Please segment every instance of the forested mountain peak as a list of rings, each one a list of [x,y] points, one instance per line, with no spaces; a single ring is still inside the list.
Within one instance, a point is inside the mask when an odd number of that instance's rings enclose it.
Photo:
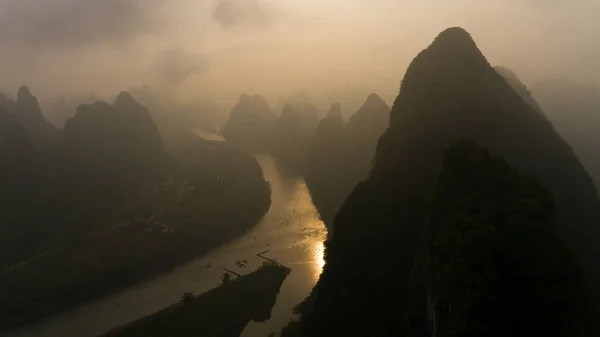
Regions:
[[[460,139],[443,151],[443,164],[438,179],[432,209],[425,226],[425,235],[412,272],[409,293],[407,336],[420,336],[437,331],[438,335],[533,336],[588,336],[592,318],[580,268],[573,256],[560,242],[554,229],[557,218],[556,208],[552,194],[535,179],[521,174],[504,160],[495,156],[468,139]]]
[[[306,320],[310,336],[351,335],[393,335],[405,328],[397,318],[404,314],[407,293],[406,286],[429,212],[442,163],[441,151],[458,138],[472,139],[490,152],[502,157],[523,174],[533,176],[554,195],[558,211],[556,231],[561,242],[574,253],[584,270],[595,300],[600,304],[600,273],[597,268],[597,257],[600,253],[600,201],[591,179],[570,147],[554,129],[549,121],[522,99],[506,81],[490,65],[468,33],[461,28],[452,28],[441,33],[430,46],[416,56],[409,66],[391,112],[390,125],[379,140],[372,169],[367,180],[356,186],[335,217],[333,238],[327,243],[326,264],[316,289],[318,295],[314,313]],[[379,270],[375,273],[360,273],[365,270]],[[348,321],[361,323],[347,325]]]

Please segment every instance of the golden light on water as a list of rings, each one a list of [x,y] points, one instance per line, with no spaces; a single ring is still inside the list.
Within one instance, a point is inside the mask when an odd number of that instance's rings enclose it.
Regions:
[[[318,279],[323,270],[324,264],[325,266],[324,253],[324,243],[321,241],[316,241],[313,250],[313,255],[315,267],[315,279]]]

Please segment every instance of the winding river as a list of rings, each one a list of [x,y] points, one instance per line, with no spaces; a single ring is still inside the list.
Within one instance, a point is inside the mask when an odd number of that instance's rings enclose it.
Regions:
[[[261,222],[243,236],[207,254],[157,277],[109,296],[92,301],[3,335],[9,337],[94,337],[111,329],[155,312],[179,300],[181,293],[188,292],[201,293],[217,286],[226,267],[243,275],[259,267],[263,260],[255,256],[258,252],[269,250],[265,256],[276,260],[292,269],[279,294],[270,320],[263,323],[251,322],[243,332],[242,337],[264,337],[274,332],[278,334],[280,330],[292,317],[292,308],[307,296],[319,277],[324,264],[323,255],[326,229],[311,199],[303,179],[280,168],[271,156],[257,154],[257,158],[272,189],[272,203],[270,209]],[[245,268],[238,267],[235,262],[245,260],[249,262]]]

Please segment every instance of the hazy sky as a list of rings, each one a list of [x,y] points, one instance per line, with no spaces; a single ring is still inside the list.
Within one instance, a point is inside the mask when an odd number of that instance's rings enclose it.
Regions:
[[[0,89],[13,94],[19,85],[27,84],[40,96],[75,91],[108,95],[133,85],[148,83],[156,87],[223,98],[237,97],[241,92],[259,92],[271,99],[302,88],[313,93],[357,87],[380,93],[389,101],[394,98],[405,70],[412,58],[442,30],[451,26],[462,26],[470,32],[484,53],[494,65],[503,65],[513,69],[528,83],[551,76],[569,76],[582,81],[600,82],[600,21],[596,19],[600,9],[599,0],[262,0],[0,0]]]

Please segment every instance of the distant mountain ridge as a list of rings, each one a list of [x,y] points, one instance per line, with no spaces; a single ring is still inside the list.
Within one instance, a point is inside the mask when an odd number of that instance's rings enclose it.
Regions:
[[[330,232],[333,232],[331,226],[336,213],[356,185],[367,177],[372,165],[378,140],[388,126],[390,113],[390,108],[381,97],[376,94],[370,94],[361,107],[350,118],[347,125],[343,125],[342,114],[338,112],[339,106],[334,104],[329,114],[320,124],[314,137],[305,178],[315,204],[319,210],[321,217],[330,228]]]
[[[157,126],[148,110],[127,92],[121,92],[112,104],[100,102],[79,106],[76,114],[66,124],[59,143],[44,150],[34,148],[25,129],[17,120],[16,115],[0,108],[0,243],[3,249],[0,259],[0,334],[11,328],[72,307],[80,302],[103,296],[165,271],[238,237],[257,224],[269,209],[271,199],[270,186],[264,178],[261,166],[254,157],[225,143],[205,140],[192,133],[182,133],[164,142]]]
[[[519,96],[523,98],[525,101],[527,103],[537,111],[542,112],[542,110],[538,103],[534,98],[531,91],[519,78],[515,72],[508,68],[499,66],[493,67],[507,82]]]
[[[555,127],[570,144],[586,168],[592,176],[597,187],[600,188],[600,157],[598,149],[600,142],[600,90],[599,86],[576,83],[567,79],[552,79],[535,83],[532,87],[533,95]]]
[[[4,221],[11,221],[7,214],[14,212],[15,209],[21,209],[26,201],[30,199],[35,187],[36,177],[36,172],[39,166],[37,162],[38,158],[34,147],[29,138],[27,132],[16,119],[15,116],[9,113],[0,105],[0,187],[0,212]]]
[[[300,173],[304,173],[310,153],[311,143],[314,137],[319,121],[317,110],[313,105],[307,104],[287,104],[283,109],[280,117],[275,122],[272,129],[269,149],[272,154],[284,165]]]
[[[267,149],[270,134],[277,116],[272,111],[264,97],[260,95],[250,96],[244,93],[240,97],[238,101],[229,114],[229,118],[222,132],[224,137],[234,144],[248,150],[252,151],[265,152]]]
[[[99,102],[88,105],[82,105],[78,107],[77,114],[65,124],[64,136],[61,146],[79,151],[82,156],[88,153],[95,153],[107,155],[110,161],[137,163],[142,164],[138,169],[145,170],[154,165],[168,159],[158,128],[146,108],[141,105],[127,92],[121,92],[112,106],[103,102]]]
[[[19,88],[16,101],[13,101],[8,97],[4,95],[0,98],[0,106],[4,108],[7,113],[13,115],[13,119],[19,123],[26,131],[31,143],[38,149],[47,149],[57,144],[60,139],[60,131],[47,121],[40,108],[37,98],[33,96],[30,90],[26,85]]]

